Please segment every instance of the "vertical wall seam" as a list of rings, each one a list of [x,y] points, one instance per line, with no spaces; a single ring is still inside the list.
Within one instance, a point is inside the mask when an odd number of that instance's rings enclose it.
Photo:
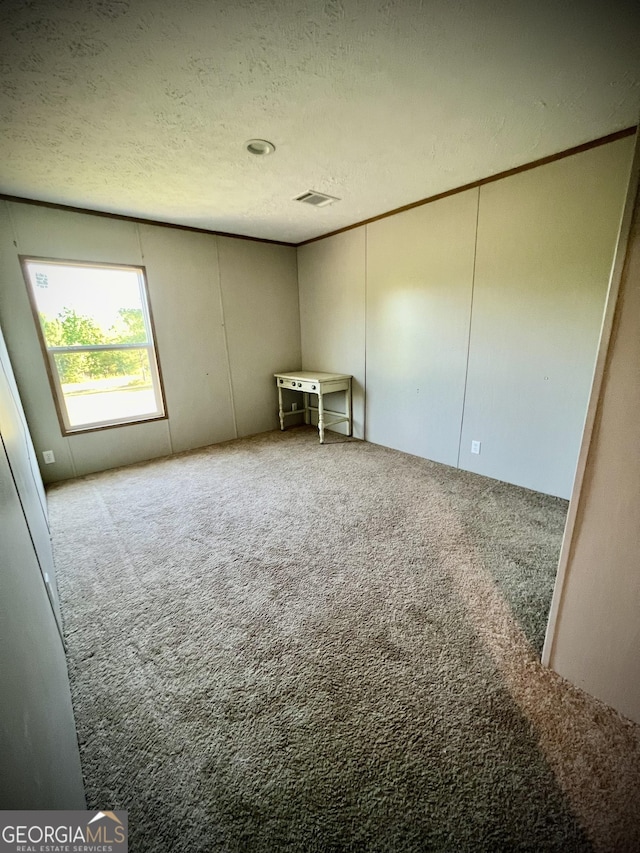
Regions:
[[[139,250],[140,256],[140,262],[143,263],[145,257],[144,252],[140,228],[140,224],[136,222],[136,233],[138,241]]]
[[[4,203],[6,208],[9,221],[10,222],[13,241],[14,246],[19,252],[18,241],[18,236],[17,231],[12,213],[10,204],[5,201]]]
[[[367,309],[368,287],[368,225],[364,225],[364,302],[363,306],[364,324],[364,346],[363,405],[363,440],[367,442],[367,399],[368,395],[367,376]]]
[[[170,455],[174,455],[174,450],[170,417],[166,403],[166,399],[164,399],[165,407],[167,435]],[[141,233],[140,223],[136,223],[136,231],[138,242],[140,257],[140,263],[144,266],[145,255]],[[154,345],[158,350],[159,348],[157,340],[154,340]],[[150,286],[149,288],[148,298],[151,303],[151,297]],[[156,355],[156,358],[159,362],[159,355]],[[166,395],[166,387],[164,390],[164,395]],[[147,287],[149,282],[147,278]]]
[[[236,409],[232,374],[225,313],[224,309],[223,286],[223,278],[221,269],[219,248],[218,243],[218,236],[215,240],[216,259],[218,274],[218,289],[222,323],[222,329],[227,368],[227,373],[230,397],[232,418],[234,434],[235,439],[239,438],[238,431]]]
[[[467,347],[463,395],[460,426],[459,440],[456,467],[460,469],[461,446],[466,408],[466,404],[468,377],[470,357],[470,350],[473,316],[473,312],[475,289],[476,266],[477,254],[479,225],[480,187],[477,187],[477,198],[476,215],[474,248],[471,287],[471,296],[469,312],[469,324],[467,340]]]
[[[78,477],[77,467],[73,453],[71,441],[68,436],[64,436],[65,440],[67,441],[68,451],[74,478]]]
[[[296,287],[298,306],[299,334],[299,348],[300,358],[299,362],[301,370],[305,369],[304,366],[303,352],[302,337],[302,309],[300,284],[299,261],[299,247],[295,247],[296,280]]]

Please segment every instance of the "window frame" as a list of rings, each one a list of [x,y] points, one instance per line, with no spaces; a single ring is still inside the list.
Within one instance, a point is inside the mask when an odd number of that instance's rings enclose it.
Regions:
[[[62,435],[69,436],[164,420],[169,420],[163,379],[149,292],[145,265],[55,258],[20,254],[19,259],[33,317],[44,361],[55,408]],[[51,347],[47,344],[40,319],[40,314],[28,267],[29,262],[47,264],[65,267],[80,267],[111,270],[128,270],[137,273],[140,287],[142,310],[148,337],[146,343],[57,346]],[[104,351],[135,350],[147,350],[153,389],[160,413],[155,412],[147,416],[138,415],[83,425],[75,427],[70,424],[62,385],[55,360],[55,354]]]

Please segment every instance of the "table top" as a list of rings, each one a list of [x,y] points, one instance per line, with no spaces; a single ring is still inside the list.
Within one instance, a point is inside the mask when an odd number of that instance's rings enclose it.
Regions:
[[[337,381],[351,379],[351,375],[345,374],[305,371],[292,371],[290,372],[274,374],[275,378],[316,382],[319,384],[324,382]]]

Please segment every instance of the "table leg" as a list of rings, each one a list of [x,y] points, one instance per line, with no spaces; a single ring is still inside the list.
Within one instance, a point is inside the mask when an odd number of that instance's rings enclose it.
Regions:
[[[321,390],[318,394],[318,428],[320,440],[320,444],[324,444],[324,420],[323,397]]]
[[[305,392],[303,394],[304,418],[304,423],[308,425],[310,423],[309,400],[309,393]]]
[[[283,406],[282,389],[280,385],[278,385],[279,414],[280,426],[281,431],[284,431],[284,417]]]
[[[347,421],[348,429],[348,436],[353,436],[352,413],[352,385],[350,381],[346,394],[347,394],[347,409],[348,423]]]

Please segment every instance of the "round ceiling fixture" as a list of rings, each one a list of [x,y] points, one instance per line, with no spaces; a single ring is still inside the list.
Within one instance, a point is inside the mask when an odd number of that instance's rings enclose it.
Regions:
[[[275,151],[275,147],[272,143],[262,139],[252,139],[247,142],[245,146],[248,152],[257,156],[262,156],[270,154]]]

